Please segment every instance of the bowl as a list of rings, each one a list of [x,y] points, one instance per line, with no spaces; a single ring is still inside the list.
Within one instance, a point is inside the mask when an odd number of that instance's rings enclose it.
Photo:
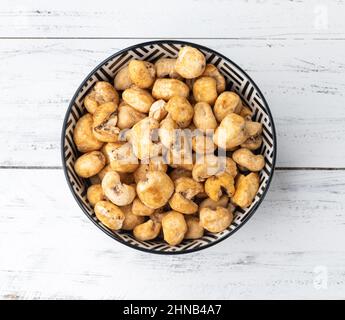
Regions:
[[[151,253],[168,254],[178,254],[192,252],[210,247],[224,240],[241,228],[252,216],[262,202],[268,190],[274,171],[276,155],[276,136],[273,119],[268,105],[261,91],[251,78],[236,64],[228,58],[209,48],[194,43],[172,40],[161,40],[137,44],[117,52],[100,63],[84,80],[76,91],[69,105],[63,122],[61,147],[63,168],[68,185],[75,199],[82,210],[93,223],[106,234],[119,242],[135,249]],[[245,209],[238,209],[235,213],[235,217],[231,225],[224,231],[216,234],[206,233],[202,238],[195,240],[185,240],[177,246],[170,246],[161,239],[143,242],[135,239],[132,234],[124,231],[112,231],[102,224],[96,217],[93,209],[88,202],[86,195],[87,189],[90,184],[89,180],[78,177],[74,170],[74,163],[79,154],[73,140],[73,131],[77,121],[85,112],[83,101],[87,93],[97,81],[107,81],[112,82],[116,73],[132,59],[146,60],[152,62],[163,57],[176,58],[180,47],[189,45],[197,48],[205,54],[208,63],[214,64],[224,76],[227,82],[227,90],[235,91],[254,112],[253,119],[263,124],[263,143],[259,152],[265,157],[266,165],[260,173],[260,186],[257,194],[251,206]]]

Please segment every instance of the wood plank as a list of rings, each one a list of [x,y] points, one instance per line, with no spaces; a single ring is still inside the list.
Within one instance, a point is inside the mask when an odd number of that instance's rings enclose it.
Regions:
[[[343,53],[345,49],[345,41],[330,41],[230,40],[210,40],[204,39],[196,42],[210,47],[226,55],[245,68],[262,90],[268,101],[272,110],[278,132],[278,166],[287,167],[345,167],[345,151],[343,144],[345,134],[344,83],[345,65],[343,61]],[[7,138],[0,140],[0,166],[61,166],[59,151],[62,121],[70,99],[85,76],[101,61],[116,51],[143,40],[53,40],[0,40],[0,73],[5,76],[0,78],[0,85],[2,89],[1,102],[2,114],[0,118],[0,135]]]
[[[43,0],[37,0],[33,2],[3,0],[0,4],[0,37],[7,37],[145,37],[160,38],[225,37],[236,38],[243,37],[258,38],[321,38],[319,37],[345,38],[345,22],[343,18],[345,11],[344,2],[335,0],[324,2],[316,0],[285,1],[271,0],[260,1],[254,0],[227,1],[219,0],[185,0],[182,5],[172,2],[163,6],[160,0],[147,0],[143,6],[142,1],[136,0],[123,1],[120,5],[110,0],[99,0],[96,4],[92,2],[60,0],[53,5]]]
[[[61,170],[0,170],[1,185],[0,190],[1,213],[0,218],[0,298],[10,299],[23,298],[70,298],[169,299],[281,298],[338,298],[345,298],[344,262],[345,263],[343,242],[345,229],[345,171],[277,171],[267,197],[251,220],[233,236],[212,248],[196,253],[179,256],[152,255],[136,251],[119,244],[102,233],[86,218],[72,198]],[[327,273],[327,289],[319,288],[320,273]]]

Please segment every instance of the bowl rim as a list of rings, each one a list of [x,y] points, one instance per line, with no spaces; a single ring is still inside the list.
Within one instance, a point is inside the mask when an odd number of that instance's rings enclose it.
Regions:
[[[70,190],[76,202],[87,217],[102,231],[113,239],[131,248],[148,253],[166,255],[171,255],[192,253],[209,248],[228,238],[240,229],[254,214],[264,199],[268,191],[274,174],[276,161],[277,149],[277,137],[274,122],[270,108],[264,96],[259,88],[249,75],[240,67],[230,59],[212,49],[202,45],[191,42],[179,40],[161,39],[163,40],[153,40],[132,45],[121,50],[113,54],[105,59],[94,68],[83,80],[74,94],[67,109],[64,117],[61,135],[61,158],[64,175]],[[266,187],[257,203],[253,207],[246,217],[245,217],[240,225],[223,237],[200,247],[177,251],[158,251],[146,248],[139,247],[129,243],[119,238],[115,237],[113,233],[108,230],[101,227],[90,215],[81,204],[79,199],[74,192],[73,187],[68,176],[64,154],[65,144],[65,135],[68,118],[74,103],[80,91],[87,82],[90,77],[101,67],[106,63],[116,57],[130,50],[140,47],[159,43],[168,44],[174,44],[189,45],[215,54],[233,65],[241,71],[247,78],[255,89],[260,95],[265,105],[272,129],[273,144],[272,168],[268,178]]]

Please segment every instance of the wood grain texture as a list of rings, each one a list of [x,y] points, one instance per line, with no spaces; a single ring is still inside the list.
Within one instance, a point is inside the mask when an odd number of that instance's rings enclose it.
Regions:
[[[344,85],[345,65],[345,2],[341,0],[320,1],[316,0],[283,1],[275,0],[188,0],[163,4],[160,0],[114,2],[110,0],[92,2],[59,0],[53,4],[43,0],[1,0],[0,5],[0,111],[0,290],[0,299],[69,299],[87,298],[148,299],[242,299],[345,298],[344,242],[345,226],[345,169],[345,130]],[[124,47],[155,38],[178,38],[190,40],[210,47],[224,54],[244,68],[261,88],[271,107],[278,132],[278,166],[290,169],[277,171],[267,197],[251,220],[233,236],[218,245],[197,253],[178,256],[164,256],[141,253],[117,243],[99,230],[84,216],[69,191],[60,166],[60,135],[63,117],[73,93],[87,74],[102,60]],[[319,286],[319,270],[326,271],[326,289]],[[312,170],[294,170],[305,166]],[[318,170],[332,167],[340,170]]]
[[[272,110],[278,134],[278,158],[277,165],[283,167],[345,167],[345,150],[344,146],[345,126],[344,89],[345,65],[343,59],[345,48],[345,41],[287,40],[211,40],[204,39],[196,41],[220,52],[232,59],[245,69],[261,88]],[[85,76],[101,61],[110,55],[125,47],[143,41],[142,39],[94,40],[46,40],[28,40],[0,40],[0,73],[6,76],[0,77],[0,85],[2,89],[1,101],[0,136],[7,138],[0,140],[0,166],[60,166],[60,134],[64,115],[72,96]]]
[[[109,0],[100,0],[96,3],[62,0],[51,3],[43,0],[27,1],[20,1],[2,0],[0,4],[0,36],[6,37],[118,37],[189,38],[193,37],[202,38],[226,37],[235,38],[326,38],[345,38],[345,22],[343,18],[345,10],[344,1],[334,0],[321,2],[317,0],[283,1],[275,0],[184,0],[182,5],[170,3],[164,6],[160,0],[148,0],[144,2],[137,0],[130,0],[119,3]]]
[[[242,229],[228,239],[213,247],[197,253],[178,256],[165,256],[142,253],[119,244],[101,232],[87,219],[74,201],[67,187],[61,170],[0,170],[0,177],[3,182],[0,186],[0,298],[10,299],[47,298],[105,298],[127,299],[132,298],[159,299],[180,299],[197,298],[201,299],[252,298],[290,299],[295,298],[345,298],[344,266],[345,262],[343,241],[345,229],[345,171],[277,171],[267,197],[253,217]],[[317,268],[326,268],[328,274],[327,289],[317,289]]]

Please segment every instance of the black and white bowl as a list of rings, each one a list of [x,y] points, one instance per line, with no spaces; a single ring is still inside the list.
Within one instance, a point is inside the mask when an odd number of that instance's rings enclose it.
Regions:
[[[175,254],[192,252],[209,247],[227,238],[241,227],[254,213],[261,203],[269,187],[273,174],[276,156],[276,135],[272,116],[266,101],[256,84],[242,69],[229,59],[211,49],[197,44],[171,40],[164,40],[160,41],[154,41],[138,44],[122,50],[107,58],[88,75],[77,90],[70,103],[63,123],[61,148],[62,154],[62,161],[66,179],[74,198],[90,220],[104,232],[119,242],[136,249],[152,253]],[[266,164],[260,174],[260,187],[255,199],[249,208],[236,210],[235,218],[231,225],[224,231],[216,234],[206,233],[201,239],[193,240],[185,240],[177,246],[171,246],[160,239],[142,242],[135,239],[132,234],[124,231],[113,231],[104,226],[96,217],[92,208],[88,202],[86,196],[87,188],[90,184],[88,180],[78,177],[74,170],[74,163],[79,155],[73,140],[73,131],[77,121],[85,112],[83,101],[90,88],[99,80],[112,82],[117,72],[132,59],[138,59],[152,62],[162,57],[175,58],[180,48],[185,45],[190,45],[199,49],[205,54],[208,63],[215,64],[227,80],[227,90],[234,91],[240,95],[242,99],[254,112],[254,120],[263,123],[263,142],[260,152],[265,158]]]

